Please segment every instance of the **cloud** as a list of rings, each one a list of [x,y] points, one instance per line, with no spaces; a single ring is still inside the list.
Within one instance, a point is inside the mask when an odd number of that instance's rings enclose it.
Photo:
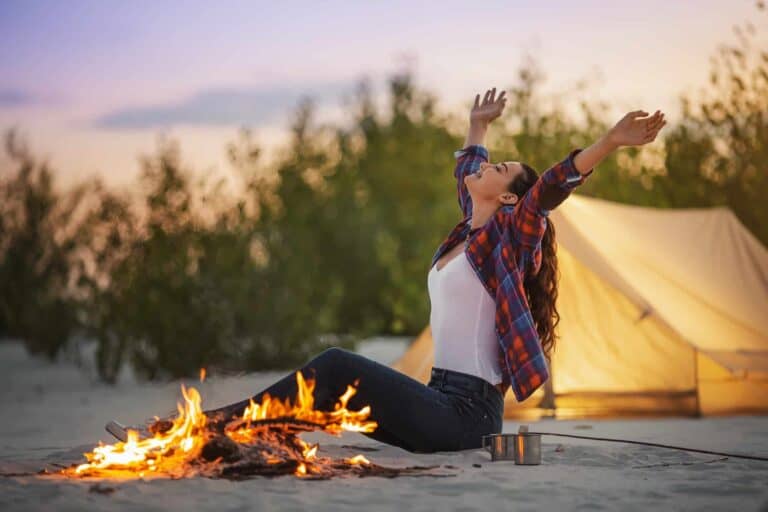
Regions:
[[[0,106],[13,107],[27,105],[37,102],[37,99],[32,95],[24,91],[16,89],[0,89]]]
[[[123,129],[143,129],[178,124],[231,125],[255,125],[274,120],[283,114],[294,109],[302,97],[309,96],[319,103],[340,97],[344,93],[352,92],[354,85],[349,81],[299,86],[282,86],[278,88],[219,88],[204,90],[187,99],[175,104],[120,109],[95,119],[95,125],[100,128]]]

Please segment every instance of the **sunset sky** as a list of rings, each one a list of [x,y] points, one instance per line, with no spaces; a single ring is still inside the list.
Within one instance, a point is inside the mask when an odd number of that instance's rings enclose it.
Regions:
[[[227,143],[235,140],[239,126],[251,126],[258,141],[273,146],[281,141],[297,100],[304,93],[318,100],[321,119],[338,120],[341,101],[364,75],[371,79],[375,93],[386,99],[386,78],[410,61],[417,85],[438,95],[442,109],[456,111],[468,107],[476,93],[493,86],[510,86],[525,54],[533,56],[545,73],[547,90],[560,90],[579,79],[592,79],[595,97],[611,103],[618,110],[665,109],[672,124],[677,118],[678,95],[705,85],[711,56],[719,43],[735,41],[732,26],[751,19],[764,39],[767,17],[759,16],[753,0],[541,1],[467,2],[265,2],[249,1],[191,2],[15,1],[3,0],[0,11],[0,128],[19,127],[37,155],[46,156],[65,184],[98,172],[113,184],[131,183],[139,170],[138,155],[154,153],[161,132],[180,140],[183,161],[196,171],[229,172],[224,150]]]

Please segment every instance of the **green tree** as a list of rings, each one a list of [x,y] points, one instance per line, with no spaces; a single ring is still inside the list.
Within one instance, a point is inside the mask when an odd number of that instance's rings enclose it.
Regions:
[[[3,335],[22,338],[31,353],[44,355],[53,360],[81,325],[83,291],[82,285],[88,266],[94,266],[82,249],[93,237],[99,213],[98,200],[108,196],[98,180],[81,184],[65,192],[57,190],[54,183],[54,176],[46,162],[38,162],[20,139],[17,131],[13,129],[6,132],[4,137],[6,153],[15,169],[3,174],[0,181],[0,331]]]
[[[690,95],[682,96],[683,120],[666,135],[666,173],[654,176],[653,189],[659,197],[659,205],[674,207],[688,206],[693,207],[728,206],[764,244],[768,244],[768,202],[765,198],[768,187],[768,80],[768,49],[759,47],[755,26],[750,22],[734,27],[737,43],[721,45],[712,60],[708,87],[702,90],[697,100]],[[764,4],[758,2],[758,10],[765,12]]]

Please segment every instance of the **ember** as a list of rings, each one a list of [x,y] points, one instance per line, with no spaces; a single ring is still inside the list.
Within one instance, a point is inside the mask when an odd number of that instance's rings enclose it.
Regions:
[[[343,431],[372,432],[378,427],[376,421],[368,421],[371,407],[367,406],[358,411],[349,411],[346,405],[357,389],[350,385],[330,412],[315,410],[313,395],[315,380],[305,380],[301,372],[297,371],[298,396],[295,406],[289,398],[284,401],[265,395],[261,404],[251,402],[241,418],[235,418],[221,426],[202,412],[201,397],[195,388],[181,387],[184,402],[178,405],[178,416],[171,421],[157,421],[150,429],[154,437],[140,440],[136,431],[129,431],[128,440],[110,445],[99,444],[93,451],[84,454],[88,462],[61,470],[62,475],[71,478],[95,477],[124,479],[137,478],[181,478],[197,476],[238,479],[256,475],[272,476],[290,474],[300,478],[324,479],[345,474],[389,476],[411,474],[431,468],[425,467],[403,468],[387,468],[373,464],[360,454],[344,460],[318,456],[318,444],[310,445],[299,438],[299,433],[318,430],[337,436]]]

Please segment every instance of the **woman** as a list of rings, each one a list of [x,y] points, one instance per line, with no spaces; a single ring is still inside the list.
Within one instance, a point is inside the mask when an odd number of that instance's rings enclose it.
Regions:
[[[493,88],[487,91],[481,103],[479,93],[471,110],[469,130],[463,149],[455,152],[458,197],[464,216],[435,253],[427,279],[431,308],[430,320],[435,350],[435,363],[427,386],[385,365],[340,348],[329,348],[300,368],[305,378],[315,378],[315,408],[330,411],[348,385],[357,382],[357,392],[346,405],[351,410],[371,406],[371,420],[378,421],[378,428],[365,436],[415,452],[453,451],[480,447],[483,435],[502,432],[504,394],[511,386],[518,401],[524,400],[549,378],[547,360],[555,340],[554,330],[558,317],[554,302],[557,295],[555,244],[553,226],[547,221],[548,213],[568,196],[604,157],[622,145],[640,145],[653,141],[665,122],[660,111],[649,117],[642,110],[628,113],[598,141],[584,150],[574,149],[567,157],[540,176],[525,163],[512,161],[490,164],[483,142],[489,124],[501,115],[507,100]],[[283,399],[297,396],[295,371],[248,399],[205,413],[222,421],[242,414],[250,399],[260,403],[265,394]]]

